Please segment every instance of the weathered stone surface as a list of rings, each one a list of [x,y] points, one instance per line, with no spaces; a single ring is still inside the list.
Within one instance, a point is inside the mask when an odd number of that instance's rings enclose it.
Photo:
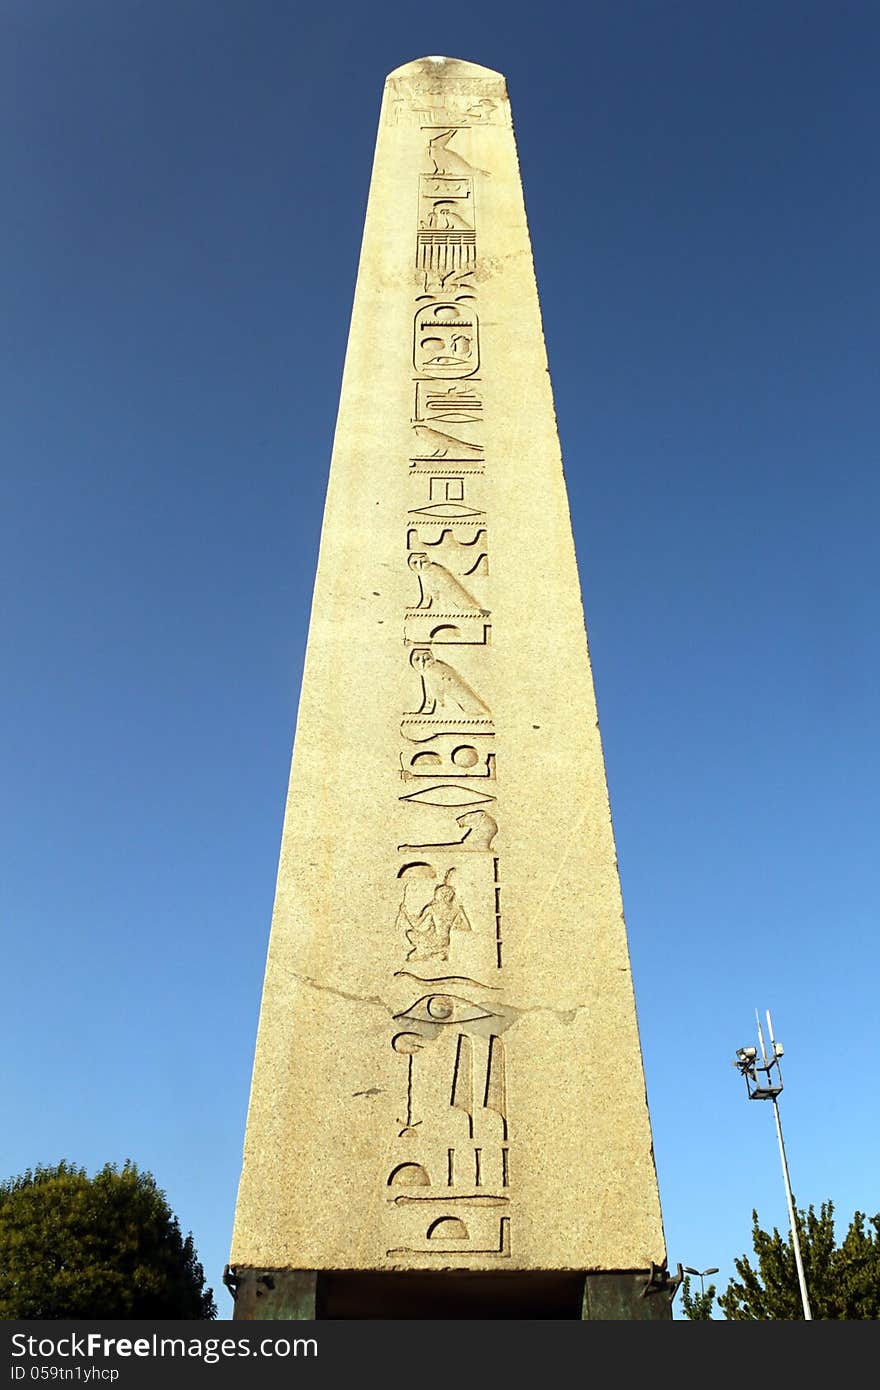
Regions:
[[[460,60],[423,59],[395,71],[386,82],[332,461],[284,828],[231,1263],[260,1270],[646,1270],[665,1255],[621,896],[569,513],[508,101],[503,76]]]

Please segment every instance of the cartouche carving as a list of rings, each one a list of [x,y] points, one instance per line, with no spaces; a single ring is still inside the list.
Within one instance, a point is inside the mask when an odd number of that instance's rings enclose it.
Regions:
[[[416,372],[435,378],[465,378],[475,374],[479,366],[479,334],[477,316],[472,313],[464,313],[460,305],[450,302],[422,306],[415,315],[413,361]]]

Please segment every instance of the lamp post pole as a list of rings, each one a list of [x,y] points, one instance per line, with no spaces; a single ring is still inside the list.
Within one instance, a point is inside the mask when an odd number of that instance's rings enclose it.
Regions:
[[[813,1320],[808,1296],[795,1215],[788,1167],[777,1100],[774,1095],[772,1102],[784,1179],[794,1253],[805,1320]]]
[[[746,1080],[748,1099],[771,1100],[773,1108],[781,1160],[795,1261],[804,1316],[804,1320],[812,1320],[812,1316],[805,1277],[777,1098],[783,1087],[780,1063],[784,1050],[781,1043],[774,1039],[769,1009],[766,1013],[770,1050],[768,1054],[759,1016],[756,1009],[757,1032],[763,1064],[758,1062],[758,1050],[754,1047],[738,1048],[734,1064]]]

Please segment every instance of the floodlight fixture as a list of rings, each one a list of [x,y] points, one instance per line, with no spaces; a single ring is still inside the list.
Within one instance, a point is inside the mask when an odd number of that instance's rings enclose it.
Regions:
[[[783,1088],[779,1059],[785,1054],[782,1044],[774,1039],[770,1011],[766,1011],[767,1030],[770,1043],[769,1052],[766,1045],[759,1015],[756,1009],[757,1033],[762,1061],[758,1062],[758,1049],[752,1046],[737,1049],[734,1064],[745,1079],[749,1099],[768,1100],[772,1102],[786,1193],[792,1242],[805,1321],[812,1320],[799,1240],[787,1161],[777,1099]]]

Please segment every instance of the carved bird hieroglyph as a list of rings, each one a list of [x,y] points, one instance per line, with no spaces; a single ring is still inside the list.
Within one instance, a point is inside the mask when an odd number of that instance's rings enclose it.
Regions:
[[[448,148],[450,142],[457,132],[457,127],[443,132],[429,140],[428,147],[429,157],[433,165],[433,173],[442,176],[470,176],[476,174],[484,174],[488,171],[479,169],[472,165],[462,156],[455,151]]]
[[[456,671],[447,663],[437,659],[428,647],[416,647],[410,654],[410,663],[421,675],[423,691],[422,705],[416,713],[429,715],[444,711],[456,709],[468,715],[490,715],[490,708]]]

